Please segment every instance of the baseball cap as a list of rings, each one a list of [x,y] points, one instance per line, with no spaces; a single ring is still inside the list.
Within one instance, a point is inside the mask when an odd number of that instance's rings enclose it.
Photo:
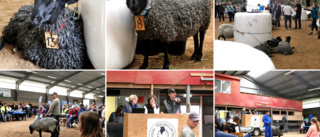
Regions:
[[[52,96],[53,95],[55,95],[53,94],[58,95],[57,92],[53,92]]]
[[[175,93],[175,90],[174,89],[170,89],[169,88],[168,93]]]
[[[189,114],[189,118],[194,121],[199,121],[200,119],[199,115],[194,112]]]

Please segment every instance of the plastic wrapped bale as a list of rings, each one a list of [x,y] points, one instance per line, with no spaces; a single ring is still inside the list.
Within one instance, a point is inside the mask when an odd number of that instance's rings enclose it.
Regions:
[[[270,13],[236,13],[235,17],[234,30],[235,30],[234,35],[234,41],[237,42],[243,43],[249,45],[253,47],[262,43],[263,43],[272,38],[272,17]]]
[[[105,67],[105,31],[101,31],[106,29],[105,20],[104,16],[105,16],[103,11],[105,10],[105,0],[98,0],[95,2],[90,1],[92,0],[81,0],[81,15],[83,19],[84,29],[84,35],[87,48],[87,50],[88,56],[91,62],[95,69],[104,69]]]
[[[131,63],[134,57],[136,48],[137,40],[137,36],[135,28],[133,26],[132,18],[133,19],[132,15],[126,5],[126,0],[109,0],[111,1],[106,1],[106,12],[108,19],[106,17],[107,23],[107,35],[106,39],[107,43],[107,48],[106,52],[107,62],[106,68],[109,69],[120,69],[125,67]]]
[[[302,8],[301,19],[302,20],[308,20],[308,17],[307,10],[304,10],[304,8]]]
[[[275,67],[271,59],[264,53],[246,44],[235,42],[216,40],[215,41],[214,45],[215,47],[214,62],[214,66],[216,70],[271,70],[275,69]]]
[[[223,24],[219,26],[219,35],[218,39],[220,39],[220,37],[224,38],[224,40],[227,38],[233,38],[234,36],[234,29],[233,25],[229,24]]]

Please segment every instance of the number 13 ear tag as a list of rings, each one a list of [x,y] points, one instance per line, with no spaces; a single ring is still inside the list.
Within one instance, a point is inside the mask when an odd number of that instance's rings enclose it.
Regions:
[[[46,32],[45,31],[45,35],[46,47],[48,48],[59,49],[59,46],[57,42],[58,42],[58,36],[53,34],[54,33]]]
[[[145,30],[144,17],[145,16],[135,16],[135,22],[136,30],[140,30],[141,31]]]

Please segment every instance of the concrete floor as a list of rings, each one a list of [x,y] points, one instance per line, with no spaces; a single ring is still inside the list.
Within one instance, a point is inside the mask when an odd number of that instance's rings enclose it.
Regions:
[[[281,137],[305,137],[305,132],[304,134],[299,132],[287,132],[289,133],[284,133],[284,136]],[[264,137],[264,132],[263,134],[258,137]]]

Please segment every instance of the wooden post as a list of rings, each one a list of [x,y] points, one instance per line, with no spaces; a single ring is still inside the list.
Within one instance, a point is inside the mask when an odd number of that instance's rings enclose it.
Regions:
[[[152,83],[150,89],[151,95],[154,95],[154,91],[153,87],[154,87]]]

